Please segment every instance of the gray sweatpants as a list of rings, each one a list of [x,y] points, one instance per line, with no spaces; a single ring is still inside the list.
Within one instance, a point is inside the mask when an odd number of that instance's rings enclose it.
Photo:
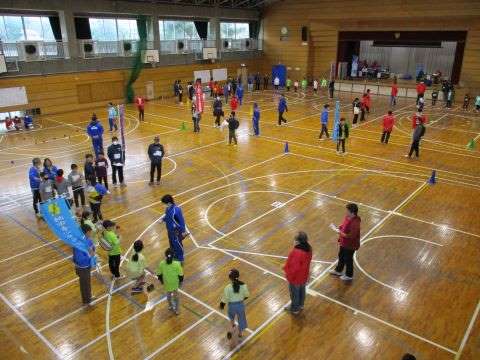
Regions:
[[[91,269],[90,267],[86,268],[83,268],[75,267],[76,274],[78,275],[79,279],[80,290],[83,304],[89,304],[91,300]]]

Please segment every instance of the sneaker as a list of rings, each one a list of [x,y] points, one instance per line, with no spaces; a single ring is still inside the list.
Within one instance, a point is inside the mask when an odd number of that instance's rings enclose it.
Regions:
[[[338,151],[335,152],[337,153],[335,154],[340,155],[340,152]]]
[[[116,183],[114,183],[113,186],[113,187],[117,188],[115,187],[119,187],[120,186]]]
[[[343,275],[342,272],[339,272],[334,269],[333,269],[328,272],[332,275],[338,276],[342,276]]]
[[[298,310],[290,312],[295,315],[298,315],[300,312],[300,310]]]
[[[324,138],[319,138],[319,140],[324,141],[326,139]]]
[[[39,219],[42,219],[43,218],[41,214],[40,213],[36,213],[36,217]]]
[[[147,183],[151,186],[155,184],[152,182]]]
[[[121,182],[120,187],[125,187],[128,185],[126,183],[122,183]]]
[[[120,275],[119,277],[115,277],[116,280],[121,280],[126,278],[126,276],[124,275]]]
[[[411,157],[407,154],[408,155],[404,155],[404,157],[409,158]]]
[[[291,309],[290,305],[284,307],[284,311],[290,311]]]
[[[178,309],[175,309],[174,312],[176,316],[177,314],[177,317],[180,313]]]
[[[156,185],[160,185],[160,181],[156,181]]]
[[[143,288],[141,287],[134,287],[131,289],[131,293],[132,295],[137,293],[141,293],[143,292]]]
[[[349,281],[353,280],[353,278],[345,275],[343,275],[339,278],[344,281]]]

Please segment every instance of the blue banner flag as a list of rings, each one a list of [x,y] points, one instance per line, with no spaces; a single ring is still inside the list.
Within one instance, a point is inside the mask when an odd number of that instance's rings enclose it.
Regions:
[[[340,101],[336,101],[335,110],[334,122],[333,129],[332,139],[333,141],[337,141],[338,139],[338,129],[340,118]]]
[[[85,236],[77,223],[73,217],[67,204],[67,200],[64,198],[56,198],[40,204],[40,211],[45,221],[54,234],[62,241],[68,245],[86,253],[88,253],[88,248],[85,240]]]

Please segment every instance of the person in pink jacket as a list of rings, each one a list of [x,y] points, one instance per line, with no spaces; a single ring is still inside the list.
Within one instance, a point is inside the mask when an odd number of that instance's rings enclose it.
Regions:
[[[291,304],[284,309],[294,314],[298,314],[304,308],[304,304],[306,293],[306,286],[308,281],[310,270],[310,265],[312,258],[312,249],[308,241],[308,237],[306,233],[301,230],[295,237],[294,247],[290,252],[283,268],[288,282],[291,301]]]

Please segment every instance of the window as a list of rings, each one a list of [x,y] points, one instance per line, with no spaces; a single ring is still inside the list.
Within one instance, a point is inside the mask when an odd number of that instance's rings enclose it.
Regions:
[[[200,38],[198,34],[193,21],[169,20],[160,20],[159,23],[160,40],[169,40],[188,39],[199,40]]]
[[[233,39],[242,39],[249,38],[249,24],[247,23],[237,23],[223,22],[221,23],[220,24],[220,34],[222,39],[226,38]]]
[[[118,37],[119,40],[138,40],[139,38],[138,30],[137,25],[137,21],[133,19],[117,19]]]
[[[0,39],[6,43],[12,43],[25,40],[54,41],[55,40],[49,18],[44,16],[0,16]]]
[[[117,41],[118,37],[117,33],[116,20],[112,19],[91,18],[89,19],[91,34],[93,40],[104,41]]]

